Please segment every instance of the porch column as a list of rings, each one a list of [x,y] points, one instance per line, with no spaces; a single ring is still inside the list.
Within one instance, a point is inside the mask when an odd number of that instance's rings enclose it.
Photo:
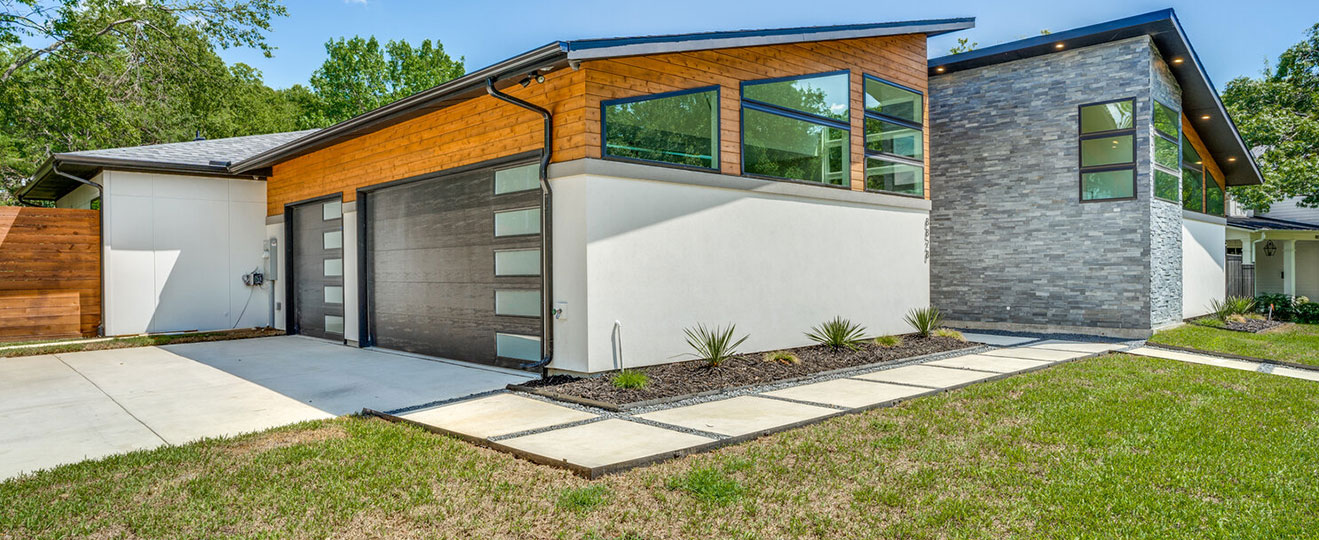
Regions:
[[[1295,258],[1296,240],[1283,240],[1283,261],[1284,294],[1291,296],[1296,295],[1295,276]]]

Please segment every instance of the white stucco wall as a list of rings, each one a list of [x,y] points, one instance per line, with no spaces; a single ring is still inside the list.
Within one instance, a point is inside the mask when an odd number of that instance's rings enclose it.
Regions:
[[[1195,317],[1209,313],[1211,301],[1220,300],[1225,296],[1225,251],[1226,229],[1223,219],[1210,216],[1201,216],[1189,213],[1184,214],[1182,230],[1183,234],[1182,246],[1183,252],[1183,318]]]
[[[809,344],[804,331],[839,314],[865,326],[869,335],[908,332],[903,316],[912,308],[929,305],[929,266],[926,252],[928,208],[911,208],[911,199],[875,194],[854,194],[853,200],[832,200],[745,189],[583,174],[554,179],[554,301],[566,303],[566,319],[555,322],[555,369],[584,373],[615,369],[614,321],[622,324],[621,349],[625,366],[648,365],[686,359],[685,327],[736,324],[738,335],[749,334],[740,351],[764,351]],[[830,187],[773,184],[797,192],[828,194]]]
[[[265,183],[261,181],[105,170],[98,180],[104,187],[103,201],[105,285],[105,333],[111,335],[194,330],[214,330],[268,325],[269,289],[244,286],[240,276],[264,265],[265,211]]]

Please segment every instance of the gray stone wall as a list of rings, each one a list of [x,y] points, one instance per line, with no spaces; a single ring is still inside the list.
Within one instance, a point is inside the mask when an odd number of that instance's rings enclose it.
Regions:
[[[1153,166],[1148,179],[1151,202],[1150,270],[1151,326],[1157,327],[1178,322],[1182,319],[1183,278],[1182,219],[1181,204],[1153,198]],[[1155,48],[1151,48],[1151,94],[1153,98],[1177,110],[1181,110],[1181,91],[1166,62]],[[1141,154],[1153,163],[1154,150],[1151,144]],[[1151,122],[1150,129],[1151,142],[1156,136]],[[1181,171],[1171,171],[1180,175]]]
[[[1034,325],[1142,332],[1151,328],[1154,311],[1165,316],[1164,291],[1157,309],[1152,303],[1151,231],[1152,227],[1151,102],[1153,47],[1148,37],[1141,37],[933,77],[930,81],[932,300],[950,320],[1005,325]],[[1137,197],[1133,200],[1079,202],[1078,105],[1133,96],[1137,102]],[[1167,289],[1168,277],[1158,278],[1159,287]],[[1180,281],[1180,254],[1176,271]]]

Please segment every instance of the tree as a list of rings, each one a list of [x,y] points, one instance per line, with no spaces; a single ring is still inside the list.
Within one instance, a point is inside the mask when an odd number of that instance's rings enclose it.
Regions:
[[[152,12],[151,29],[132,25],[133,32],[107,34],[109,39],[95,52],[76,47],[61,48],[58,53],[42,55],[14,71],[9,83],[0,85],[0,203],[12,202],[9,194],[29,177],[49,153],[191,140],[198,131],[211,138],[295,130],[300,108],[283,93],[266,87],[257,71],[243,64],[228,65],[216,55],[207,34],[168,12]],[[30,55],[31,49],[18,45],[0,46],[0,64],[9,65],[17,58]]]
[[[154,40],[184,37],[182,32],[187,31],[203,37],[213,45],[224,48],[236,46],[257,47],[270,57],[272,49],[265,41],[272,17],[288,15],[286,9],[276,0],[0,0],[0,47],[15,47],[26,37],[46,44],[7,56],[4,71],[0,73],[0,85],[7,85],[19,70],[35,61],[49,56],[78,57],[110,54],[135,41],[138,35],[149,33]],[[159,24],[163,21],[192,21],[187,24]]]
[[[448,56],[438,41],[425,40],[416,48],[404,41],[390,41],[382,48],[375,38],[352,37],[347,39],[332,40],[326,43],[327,60],[311,77],[310,85],[319,102],[314,108],[322,120],[331,123],[344,120],[463,75],[465,71],[462,58],[455,60]]]
[[[1264,185],[1231,188],[1232,196],[1245,207],[1266,212],[1272,203],[1291,197],[1299,197],[1301,206],[1319,207],[1319,23],[1308,30],[1306,39],[1290,48],[1279,57],[1276,69],[1266,67],[1260,79],[1241,77],[1228,82],[1222,97],[1248,148],[1257,155],[1256,160],[1265,179]]]
[[[967,38],[958,38],[958,44],[950,49],[950,54],[959,54],[972,51],[976,49],[978,45],[978,42],[972,42]]]

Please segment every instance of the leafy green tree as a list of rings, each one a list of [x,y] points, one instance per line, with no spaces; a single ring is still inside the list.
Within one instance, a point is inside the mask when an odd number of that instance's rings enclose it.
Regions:
[[[454,60],[446,53],[440,43],[426,40],[415,48],[405,41],[390,41],[383,48],[375,37],[356,37],[333,40],[326,43],[327,60],[311,77],[310,84],[318,102],[307,115],[328,123],[339,122],[463,75],[465,71],[462,58]]]
[[[1305,40],[1291,47],[1280,56],[1276,68],[1266,68],[1260,78],[1237,78],[1228,83],[1222,97],[1249,148],[1258,154],[1256,160],[1266,181],[1262,186],[1231,187],[1232,196],[1245,207],[1267,212],[1272,203],[1291,197],[1300,197],[1300,205],[1319,208],[1319,23],[1309,29]]]

